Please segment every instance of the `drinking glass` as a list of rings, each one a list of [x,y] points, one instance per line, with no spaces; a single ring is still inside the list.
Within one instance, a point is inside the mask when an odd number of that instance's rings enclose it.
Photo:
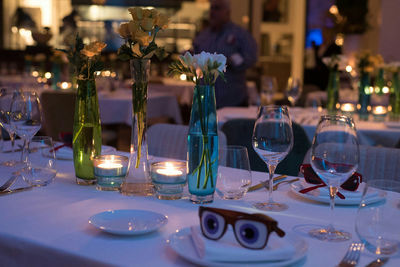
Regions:
[[[251,184],[252,178],[249,161],[247,148],[242,146],[228,146],[219,150],[219,162],[218,171],[217,188],[217,192],[222,198],[227,199],[239,199],[243,197],[247,192],[248,188]]]
[[[275,77],[267,76],[262,76],[261,81],[261,90],[260,95],[261,101],[261,105],[269,105],[273,103],[273,98],[276,91],[277,93],[278,88],[277,81]]]
[[[289,77],[286,89],[286,95],[288,99],[291,104],[291,106],[295,106],[295,105],[297,101],[301,95],[302,89],[299,79],[291,77]]]
[[[400,197],[400,181],[396,181],[387,179],[374,179],[367,182],[359,208],[357,213],[355,229],[358,236],[368,250],[380,257],[387,257],[396,254],[400,251],[400,229],[398,225],[400,221],[399,201]],[[369,200],[373,197],[382,197],[382,201],[375,203],[369,203]]]
[[[13,96],[16,91],[17,90],[1,88],[0,93],[0,125],[8,132],[11,142],[11,154],[9,155],[14,155],[15,137],[15,127],[11,122],[11,118],[10,113]],[[17,165],[18,161],[12,159],[2,163],[2,165],[11,167]]]
[[[330,198],[330,223],[326,228],[318,229],[314,229],[309,232],[311,236],[321,240],[334,241],[345,241],[352,237],[350,233],[335,229],[333,226],[335,199],[339,186],[349,178],[357,170],[359,159],[359,148],[355,125],[351,117],[340,115],[325,115],[320,118],[312,144],[311,161],[311,165],[313,169],[326,184],[329,188]]]
[[[268,165],[269,173],[269,188],[268,186],[269,197],[268,201],[254,204],[254,207],[262,210],[271,211],[281,211],[288,208],[286,204],[274,202],[272,197],[273,187],[273,176],[276,168],[280,161],[284,159],[292,149],[294,140],[292,128],[292,125],[287,106],[262,106],[259,110],[258,117],[254,127],[252,139],[253,148],[263,161]]]
[[[41,117],[42,115],[40,103],[38,95],[35,91],[29,91],[22,90],[18,91],[15,91],[13,97],[10,109],[11,119],[11,123],[15,129],[16,134],[24,141],[24,145],[21,158],[21,162],[27,162],[29,155],[28,151],[29,143],[33,136],[40,130],[41,126],[42,119]]]
[[[36,136],[31,139],[28,152],[29,154],[29,161],[25,163],[24,168],[20,172],[21,175],[24,181],[33,186],[45,186],[52,182],[55,177],[57,172],[56,167],[56,158],[52,138],[47,136]]]

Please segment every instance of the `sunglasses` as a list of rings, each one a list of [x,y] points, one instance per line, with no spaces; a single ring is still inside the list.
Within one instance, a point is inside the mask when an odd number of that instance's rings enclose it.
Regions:
[[[321,187],[326,186],[326,185],[313,170],[310,164],[302,164],[300,167],[300,171],[303,175],[306,182],[308,183],[317,185],[317,186],[306,188],[300,191],[302,193],[306,193],[317,188]],[[345,190],[350,191],[356,191],[362,181],[362,175],[356,172],[352,175],[352,176],[343,183],[340,187]],[[341,198],[342,195],[344,199],[344,196],[338,192],[338,196]]]
[[[242,246],[249,249],[263,249],[267,244],[269,237],[272,232],[276,232],[279,237],[283,237],[286,233],[278,227],[278,222],[266,215],[257,213],[255,214],[251,214],[235,211],[201,206],[199,209],[200,224],[202,233],[207,239],[216,240],[220,239],[226,232],[229,223],[233,228],[235,237],[238,243]]]

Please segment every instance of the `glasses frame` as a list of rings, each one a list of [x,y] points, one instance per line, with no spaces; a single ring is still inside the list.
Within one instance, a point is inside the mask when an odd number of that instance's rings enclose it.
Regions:
[[[264,214],[258,213],[250,214],[237,211],[221,209],[217,208],[200,206],[198,211],[200,220],[200,226],[203,236],[211,240],[218,240],[223,237],[226,232],[227,228],[230,223],[234,231],[235,238],[240,245],[248,249],[252,249],[257,250],[265,248],[268,242],[270,234],[275,231],[279,237],[285,236],[285,232],[278,227],[278,222],[272,218]],[[258,248],[250,247],[240,241],[236,234],[235,227],[235,223],[239,220],[247,220],[261,223],[265,225],[267,229],[267,234],[265,242],[262,246]],[[225,223],[224,228],[219,237],[213,238],[208,237],[205,233],[203,227],[202,221],[202,217],[205,211],[213,212],[219,215],[224,218]]]
[[[315,172],[311,166],[311,164],[302,164],[300,167],[300,171],[303,175],[306,182],[308,183],[317,185],[318,184],[324,184],[326,185],[322,180]],[[356,172],[351,176],[343,183],[342,183],[340,187],[345,190],[350,191],[356,191],[361,183],[362,183],[362,174]]]

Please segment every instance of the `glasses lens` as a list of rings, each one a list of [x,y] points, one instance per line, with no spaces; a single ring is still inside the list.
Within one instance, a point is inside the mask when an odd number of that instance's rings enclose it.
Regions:
[[[311,166],[310,164],[305,164],[301,166],[301,169],[300,169],[304,176],[304,180],[305,179],[307,183],[315,184],[319,184],[323,183],[322,181],[314,171]]]
[[[266,225],[260,222],[248,220],[238,220],[235,224],[235,235],[241,245],[247,248],[254,249],[260,249],[264,247],[266,243],[268,232]]]
[[[352,176],[341,185],[341,189],[342,188],[349,191],[353,191],[357,190],[357,189],[359,185],[360,179],[359,181],[359,176],[357,174],[353,174]]]
[[[219,239],[222,235],[224,231],[225,227],[225,219],[220,215],[214,212],[208,211],[204,211],[200,219],[202,232],[205,237],[211,239]]]

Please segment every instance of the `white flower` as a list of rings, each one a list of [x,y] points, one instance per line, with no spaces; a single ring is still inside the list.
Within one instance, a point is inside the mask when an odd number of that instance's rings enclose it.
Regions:
[[[186,52],[184,56],[180,56],[179,58],[182,63],[183,64],[190,68],[192,65],[193,67],[193,59],[192,55],[188,52]]]
[[[202,51],[200,54],[195,54],[194,57],[194,61],[196,69],[199,68],[204,72],[207,70],[207,66],[208,62],[211,58],[211,54],[207,52]]]
[[[224,55],[220,54],[217,54],[215,53],[211,55],[212,57],[212,61],[214,62],[218,62],[220,64],[218,68],[218,71],[223,72],[227,71],[226,70],[226,57]]]

